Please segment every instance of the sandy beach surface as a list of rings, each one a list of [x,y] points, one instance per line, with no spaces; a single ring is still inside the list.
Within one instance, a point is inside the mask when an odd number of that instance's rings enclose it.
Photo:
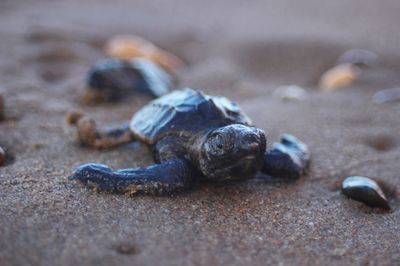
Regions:
[[[378,104],[372,102],[372,97],[378,90],[400,86],[400,36],[398,30],[400,19],[400,4],[398,0],[280,1],[184,1],[180,0],[164,1],[76,1],[21,1],[1,0],[0,5],[0,90],[5,98],[8,119],[0,124],[0,144],[9,154],[8,165],[0,169],[0,265],[339,265],[400,265],[400,202],[398,198],[400,187],[400,103]],[[86,73],[91,64],[104,56],[102,48],[108,38],[120,33],[130,33],[142,36],[183,59],[189,67],[179,72],[180,88],[188,86],[212,94],[223,95],[237,101],[258,126],[267,132],[269,146],[285,132],[296,135],[309,145],[313,157],[309,174],[291,183],[260,177],[241,183],[208,184],[174,196],[128,196],[97,193],[68,180],[74,168],[88,162],[104,163],[114,168],[127,168],[152,164],[151,153],[143,144],[135,143],[106,151],[99,151],[79,146],[74,139],[74,130],[67,125],[65,117],[69,110],[80,110],[88,113],[102,125],[117,125],[127,119],[150,99],[139,95],[119,103],[88,106],[79,101],[83,91]],[[380,56],[378,65],[365,71],[357,81],[347,88],[331,92],[323,92],[317,89],[318,79],[323,72],[333,66],[341,53],[352,48],[362,48],[374,51]],[[375,178],[386,185],[392,210],[388,212],[371,208],[343,196],[340,191],[341,180],[348,175],[361,175]],[[283,102],[271,95],[277,86],[295,84],[307,88],[308,96],[304,101]]]

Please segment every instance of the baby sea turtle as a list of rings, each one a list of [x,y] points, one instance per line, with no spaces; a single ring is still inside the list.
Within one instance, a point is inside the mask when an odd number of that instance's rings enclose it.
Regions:
[[[90,69],[87,78],[87,89],[83,98],[85,102],[90,103],[98,101],[116,101],[121,99],[134,92],[141,92],[149,95],[155,98],[162,96],[170,92],[174,86],[174,80],[173,76],[149,60],[142,58],[138,58],[130,60],[124,60],[108,58],[97,61]]]
[[[94,163],[79,166],[70,178],[104,191],[131,193],[141,192],[148,193],[168,193],[184,189],[196,180],[239,180],[254,177],[259,171],[272,176],[290,178],[296,178],[303,174],[307,168],[310,160],[310,153],[306,145],[294,137],[286,134],[282,138],[280,143],[275,143],[271,149],[266,152],[266,139],[264,131],[253,126],[251,121],[237,104],[224,97],[206,95],[200,91],[187,89],[176,91],[150,102],[135,114],[130,123],[117,128],[105,130],[97,130],[95,121],[79,113],[70,113],[69,122],[77,127],[79,140],[84,144],[99,148],[109,148],[120,144],[138,140],[143,142],[151,147],[156,164],[150,167],[119,170],[115,171],[104,165]]]

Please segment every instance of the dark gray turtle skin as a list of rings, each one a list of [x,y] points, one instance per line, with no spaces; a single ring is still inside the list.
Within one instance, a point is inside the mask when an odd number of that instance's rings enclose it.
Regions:
[[[199,180],[242,180],[254,177],[259,171],[275,177],[297,178],[306,172],[310,159],[310,153],[306,145],[296,138],[287,134],[283,135],[280,143],[275,143],[270,150],[266,150],[267,143],[264,131],[258,128],[254,127],[250,119],[240,108],[237,104],[224,97],[206,95],[200,91],[186,89],[176,91],[150,102],[136,113],[131,120],[130,124],[106,130],[97,129],[95,122],[81,114],[73,114],[70,119],[70,123],[77,125],[79,141],[84,144],[99,148],[107,148],[137,140],[146,144],[153,150],[155,165],[144,168],[138,168],[119,170],[115,171],[107,166],[93,163],[79,166],[70,178],[96,188],[101,191],[132,193],[140,192],[158,194],[170,193],[184,189]]]

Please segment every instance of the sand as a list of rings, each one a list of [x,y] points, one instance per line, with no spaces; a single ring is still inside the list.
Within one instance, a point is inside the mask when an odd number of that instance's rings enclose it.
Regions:
[[[400,39],[398,33],[400,6],[397,0],[385,1],[274,1],[127,1],[6,1],[0,2],[0,89],[5,96],[8,120],[0,124],[0,144],[15,159],[0,170],[0,265],[264,265],[269,264],[292,265],[394,265],[400,263],[400,203],[397,196],[400,189],[400,142],[400,103],[378,105],[372,102],[374,92],[400,85]],[[180,87],[188,86],[201,89],[210,94],[221,94],[237,101],[258,126],[267,131],[269,144],[277,140],[280,134],[286,132],[296,135],[308,144],[313,155],[310,173],[297,181],[289,183],[262,177],[240,183],[208,184],[178,195],[161,197],[140,196],[131,197],[93,192],[67,179],[75,167],[88,162],[105,163],[116,169],[152,164],[151,154],[144,145],[137,143],[102,152],[76,145],[73,131],[65,122],[66,111],[76,109],[89,113],[103,125],[117,124],[129,119],[132,113],[150,100],[143,96],[137,96],[120,103],[85,107],[79,101],[88,67],[103,55],[101,48],[105,40],[119,33],[135,33],[180,56],[189,66],[179,73]],[[364,72],[360,79],[349,87],[329,93],[319,91],[316,86],[320,75],[334,64],[339,55],[351,47],[369,49],[380,55],[380,65]],[[372,209],[343,196],[339,189],[341,180],[348,175],[362,175],[375,178],[390,186],[390,212]],[[282,102],[271,95],[276,86],[296,84],[308,89],[306,101]]]

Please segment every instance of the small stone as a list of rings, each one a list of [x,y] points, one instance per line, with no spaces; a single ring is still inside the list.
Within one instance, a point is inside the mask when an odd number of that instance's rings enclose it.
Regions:
[[[388,210],[390,210],[390,205],[389,207],[388,201],[384,193],[378,184],[373,180],[369,178],[360,176],[352,176],[346,178],[342,183],[342,192],[347,196],[355,200],[362,202],[371,207],[376,207]]]
[[[5,104],[4,99],[2,95],[0,95],[0,121],[4,120],[5,118]]]
[[[129,60],[137,58],[145,58],[152,61],[171,73],[174,73],[178,69],[184,66],[184,63],[177,57],[171,53],[167,52],[148,41],[140,37],[132,35],[120,35],[112,38],[106,43],[105,47],[105,51],[108,56],[119,59],[124,60]]]
[[[126,255],[135,255],[139,253],[139,251],[138,247],[134,244],[130,243],[126,243],[124,242],[114,246],[115,251],[121,254]]]
[[[393,88],[391,89],[386,89],[379,91],[373,95],[373,102],[380,104],[385,103],[400,101],[400,88]]]
[[[321,90],[327,91],[331,91],[351,85],[359,76],[359,68],[351,64],[340,64],[330,69],[324,73],[321,77],[319,81],[319,86]]]
[[[4,150],[1,146],[0,149],[0,166],[4,166],[6,159],[6,155]]]
[[[340,56],[338,60],[338,64],[351,64],[355,65],[359,67],[370,67],[375,66],[378,62],[379,58],[377,54],[371,51],[363,49],[352,49],[347,51]]]
[[[84,116],[84,113],[77,111],[71,111],[67,113],[67,119],[66,119],[68,124],[71,125],[76,125],[80,119]]]
[[[304,101],[307,97],[308,94],[306,90],[296,85],[291,85],[287,86],[281,86],[274,90],[272,94],[273,96],[282,100],[295,101]]]

